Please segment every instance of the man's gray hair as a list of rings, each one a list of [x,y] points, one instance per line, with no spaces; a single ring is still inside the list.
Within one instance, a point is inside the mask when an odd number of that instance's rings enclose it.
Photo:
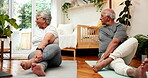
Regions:
[[[51,22],[52,16],[51,18],[51,13],[47,11],[43,10],[41,12],[40,10],[37,14],[37,16],[39,16],[46,19],[46,23],[49,25]]]
[[[107,10],[106,12],[106,16],[110,16],[112,20],[113,19],[114,20],[116,18],[115,13],[113,13]]]

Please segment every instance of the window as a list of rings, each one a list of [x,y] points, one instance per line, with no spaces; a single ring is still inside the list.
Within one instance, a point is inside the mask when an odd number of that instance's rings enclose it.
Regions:
[[[8,0],[0,0],[0,14],[8,14],[8,9],[9,11],[8,6]]]
[[[17,30],[15,30],[12,28],[13,32],[14,31],[12,37],[13,45],[12,43],[13,47],[13,50],[26,49],[31,49],[32,35],[32,29],[36,26],[35,19],[36,12],[42,10],[46,10],[50,11],[51,9],[51,0],[0,0],[0,13],[6,13],[10,15],[8,16],[15,18],[17,21],[18,26],[19,24],[19,29]]]

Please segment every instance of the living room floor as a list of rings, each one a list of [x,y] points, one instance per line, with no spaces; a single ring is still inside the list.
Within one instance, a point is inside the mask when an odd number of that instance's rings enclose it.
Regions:
[[[77,67],[78,65],[77,70],[77,78],[103,78],[102,76],[97,73],[95,73],[92,69],[85,61],[97,61],[98,59],[97,54],[97,50],[77,50],[77,55],[75,59],[77,62]],[[3,66],[2,70],[8,73],[10,73],[14,75],[18,75],[17,74],[24,71],[23,69],[18,66],[22,60],[16,59],[12,59],[14,60],[4,60],[3,62]],[[68,51],[62,51],[62,59],[65,60],[74,60],[73,53],[74,52]],[[133,59],[130,65],[134,67],[138,67],[141,63],[142,62],[136,59]]]

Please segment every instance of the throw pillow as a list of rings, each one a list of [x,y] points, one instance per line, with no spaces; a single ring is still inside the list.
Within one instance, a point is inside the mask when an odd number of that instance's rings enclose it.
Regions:
[[[73,32],[73,25],[71,24],[59,24],[58,29],[59,35],[72,34]]]

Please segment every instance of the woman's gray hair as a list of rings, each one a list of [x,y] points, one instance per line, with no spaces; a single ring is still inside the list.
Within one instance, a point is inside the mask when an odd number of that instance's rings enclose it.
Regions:
[[[114,20],[116,18],[115,13],[111,12],[107,10],[106,11],[106,16],[110,16],[112,20],[113,19]]]
[[[47,11],[43,10],[41,12],[40,10],[37,14],[37,16],[39,16],[46,19],[46,23],[49,25],[51,22],[52,16],[51,18],[51,13]]]

